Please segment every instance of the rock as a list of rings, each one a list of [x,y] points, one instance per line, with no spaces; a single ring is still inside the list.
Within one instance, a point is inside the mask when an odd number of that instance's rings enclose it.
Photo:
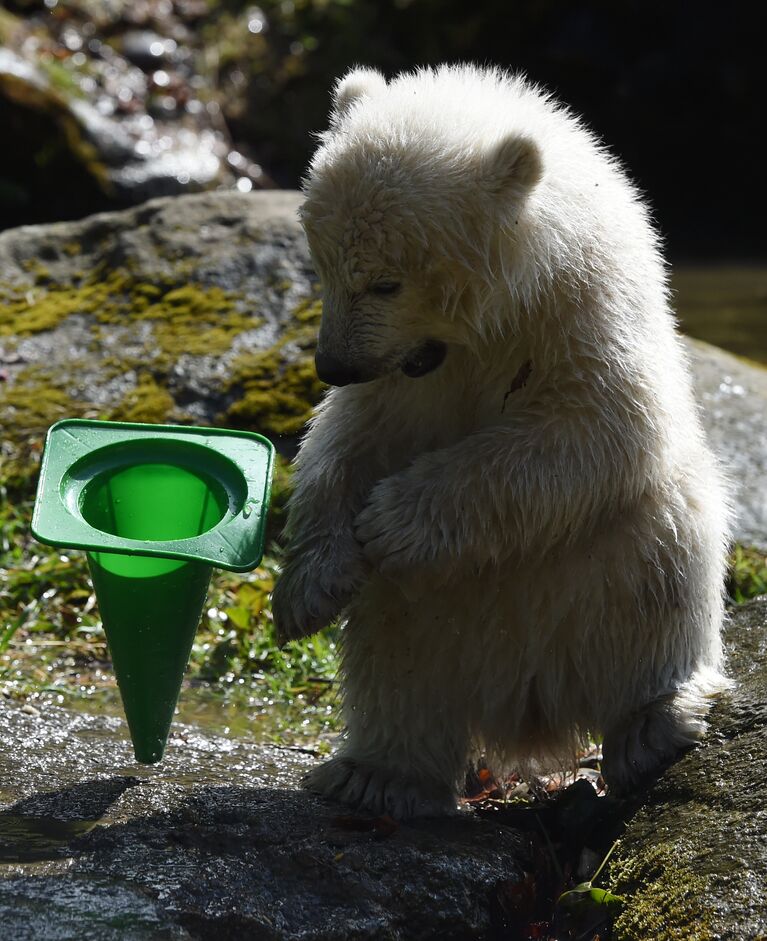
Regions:
[[[177,44],[174,40],[163,37],[153,30],[129,30],[121,36],[121,50],[126,59],[146,71],[156,68],[163,62],[173,62],[177,52]]]
[[[144,76],[131,74],[125,62],[122,89],[131,93],[130,102],[146,101],[146,110],[137,104],[125,111],[115,107],[120,99],[109,94],[94,82],[77,84],[75,77],[57,85],[42,67],[10,49],[0,48],[0,93],[17,105],[48,116],[76,157],[115,203],[136,203],[153,196],[168,195],[233,183],[234,178],[225,158],[231,146],[226,133],[213,123],[204,106],[181,120],[177,98],[170,94],[149,96]],[[156,73],[165,83],[167,72]],[[114,60],[107,65],[116,72]],[[56,137],[52,126],[51,137]]]
[[[294,440],[321,391],[312,363],[320,310],[316,280],[296,213],[301,197],[295,192],[268,191],[250,194],[222,192],[156,200],[127,211],[97,215],[78,222],[20,228],[0,234],[0,363],[6,380],[0,384],[0,420],[26,454],[34,455],[47,425],[66,414],[141,421],[190,421],[202,424],[224,423]]]
[[[767,369],[697,340],[687,340],[694,374],[696,394],[701,405],[703,419],[711,444],[723,463],[732,485],[732,500],[735,513],[734,536],[742,544],[767,548]]]
[[[134,765],[122,720],[73,713],[49,705],[38,718],[0,700],[0,917],[4,937],[50,941],[249,938],[280,939],[481,938],[496,936],[497,894],[520,881],[524,841],[514,830],[468,816],[407,826],[345,816],[349,813],[295,788],[298,777],[315,759],[300,750],[241,743],[178,726],[162,765],[149,768]]]
[[[246,76],[232,66],[223,67],[216,43],[221,41],[228,62],[233,48],[250,47],[249,59],[255,59],[253,45],[263,45],[242,22],[242,33],[221,4],[195,0],[153,3],[112,0],[94,5],[92,0],[49,1],[45,4],[19,4],[14,12],[0,7],[0,120],[14,146],[0,153],[0,228],[30,222],[80,218],[87,213],[133,205],[149,198],[223,187],[246,189],[272,188],[273,182],[249,152],[247,140],[264,141],[264,133],[242,140],[234,151],[222,103],[233,116]],[[261,12],[254,6],[251,17]]]
[[[703,745],[689,753],[667,771],[630,822],[610,871],[613,891],[629,896],[629,903],[615,924],[615,941],[667,941],[720,939],[747,941],[767,936],[767,595],[732,610],[726,636],[730,670],[736,686],[712,711],[709,733]]]

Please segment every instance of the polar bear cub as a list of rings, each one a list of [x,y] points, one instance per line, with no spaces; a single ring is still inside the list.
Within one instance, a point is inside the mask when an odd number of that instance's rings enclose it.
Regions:
[[[633,789],[701,736],[711,695],[724,687],[720,633],[728,522],[722,481],[699,424],[685,357],[669,306],[664,265],[646,207],[618,164],[573,114],[522,78],[470,65],[401,74],[388,83],[375,71],[357,68],[337,83],[331,120],[307,174],[302,219],[323,288],[324,305],[316,361],[319,375],[332,385],[301,444],[288,523],[289,554],[274,596],[274,616],[283,641],[343,618],[343,692],[347,734],[337,754],[309,775],[307,786],[326,796],[401,817],[454,809],[468,759],[479,749],[505,764],[562,760],[588,733],[604,735],[604,774],[614,791]]]

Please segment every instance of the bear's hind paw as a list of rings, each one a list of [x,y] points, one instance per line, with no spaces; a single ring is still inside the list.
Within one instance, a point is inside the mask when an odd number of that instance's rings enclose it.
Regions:
[[[388,815],[395,819],[401,820],[417,817],[431,817],[442,816],[457,812],[456,795],[446,786],[426,786],[386,768],[378,767],[346,757],[339,756],[325,762],[307,774],[302,782],[305,788],[326,798],[338,801],[377,815]]]
[[[683,693],[675,697],[665,697],[650,703],[606,734],[603,747],[603,775],[611,793],[618,796],[627,796],[649,785],[685,751],[699,742],[705,732],[706,725],[703,717],[707,707],[696,703],[697,709],[683,708],[685,697]]]

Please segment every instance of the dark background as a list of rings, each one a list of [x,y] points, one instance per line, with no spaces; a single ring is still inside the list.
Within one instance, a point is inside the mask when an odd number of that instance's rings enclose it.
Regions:
[[[675,259],[762,260],[765,251],[764,200],[764,21],[743,4],[608,2],[469,2],[465,0],[305,0],[259,3],[269,25],[255,48],[244,24],[255,5],[237,0],[207,0],[204,13],[190,19],[199,54],[218,46],[215,71],[205,75],[222,104],[223,118],[234,145],[258,162],[277,186],[296,187],[313,145],[309,132],[325,126],[332,80],[353,64],[375,65],[388,75],[413,66],[458,61],[489,63],[524,72],[574,108],[622,160],[651,203],[657,222]],[[81,174],[73,164],[65,169],[75,188],[65,201],[48,192],[57,170],[49,164],[44,180],[39,173],[21,217],[13,223],[79,215],[110,205],[110,199],[87,185],[77,192]],[[25,146],[34,149],[47,132],[44,119],[0,102],[0,120],[13,131],[0,154],[0,182],[34,172],[24,146],[9,146],[35,131]],[[6,5],[17,14],[42,6],[31,2]]]

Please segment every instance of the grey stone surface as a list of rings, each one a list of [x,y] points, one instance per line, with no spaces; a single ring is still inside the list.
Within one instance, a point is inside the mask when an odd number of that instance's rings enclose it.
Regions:
[[[767,937],[767,595],[732,610],[725,637],[734,689],[713,708],[709,733],[703,745],[689,753],[667,771],[630,822],[621,842],[615,872],[625,877],[614,887],[629,896],[629,905],[615,927],[618,941],[649,939],[656,941],[677,941],[684,938],[747,941]]]
[[[0,922],[9,937],[62,941],[84,938],[231,938],[310,939],[510,938],[497,904],[532,866],[526,840],[512,828],[472,816],[389,827],[387,820],[372,822],[297,789],[298,777],[317,759],[299,750],[234,741],[178,725],[163,763],[153,768],[135,766],[121,720],[73,713],[52,705],[35,715],[0,699]],[[677,941],[681,939],[751,941],[767,931],[767,597],[731,610],[726,639],[734,688],[714,706],[707,740],[669,769],[630,817],[606,884],[628,900],[615,926],[615,941]]]
[[[687,340],[695,379],[695,389],[711,445],[720,457],[730,481],[735,518],[734,535],[740,543],[767,548],[767,369],[697,340]]]
[[[521,838],[513,830],[471,817],[389,827],[381,820],[376,828],[296,788],[298,777],[315,759],[297,750],[236,742],[179,726],[161,765],[151,768],[133,765],[123,723],[117,719],[70,713],[52,705],[36,716],[0,701],[0,937],[57,941],[166,938],[309,939],[487,938],[493,934],[493,892],[520,879]]]
[[[0,233],[0,361],[5,387],[12,388],[17,380],[28,384],[31,371],[65,391],[75,405],[100,414],[119,404],[136,385],[140,371],[149,371],[172,396],[177,417],[202,423],[220,422],[221,413],[238,395],[227,387],[234,361],[241,355],[271,347],[291,323],[298,305],[316,296],[316,279],[296,213],[302,197],[294,191],[266,191],[248,194],[220,192],[156,199],[129,210],[98,214],[82,220],[17,228]],[[243,323],[225,350],[184,352],[182,339],[170,357],[156,338],[163,321],[112,318],[107,322],[97,322],[100,311],[84,310],[93,282],[116,273],[119,277],[107,300],[129,300],[140,285],[162,285],[162,291],[189,284],[229,292]],[[30,310],[48,312],[51,300],[71,304],[71,310],[50,328],[3,336],[2,304],[8,298],[28,298]],[[203,309],[199,314],[200,331],[210,328]],[[124,295],[118,288],[122,277],[126,282]]]

